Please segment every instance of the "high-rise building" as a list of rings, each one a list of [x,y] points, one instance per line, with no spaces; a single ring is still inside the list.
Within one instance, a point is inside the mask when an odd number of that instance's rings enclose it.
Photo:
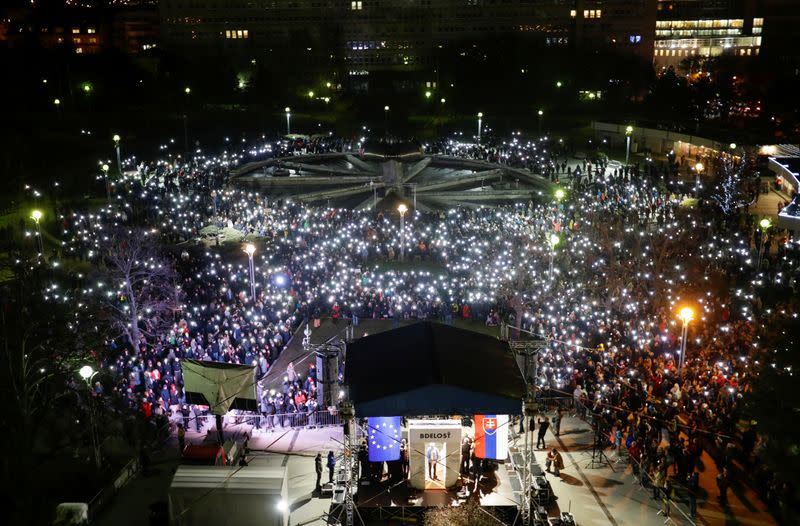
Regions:
[[[683,60],[694,58],[703,59],[726,55],[745,58],[758,56],[761,52],[762,34],[764,23],[764,17],[757,14],[756,0],[659,0],[658,5],[657,18],[655,28],[654,63],[657,70],[678,66]]]
[[[203,56],[214,55],[249,61],[264,61],[283,67],[302,66],[305,70],[337,67],[355,76],[381,70],[406,71],[436,68],[447,46],[484,41],[501,42],[507,40],[532,51],[542,48],[577,48],[638,54],[644,57],[652,56],[652,26],[655,22],[655,0],[161,0],[159,5],[164,46],[175,51]]]

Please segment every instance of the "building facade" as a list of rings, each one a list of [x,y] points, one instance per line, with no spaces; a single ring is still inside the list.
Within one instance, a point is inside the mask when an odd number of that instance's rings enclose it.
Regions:
[[[323,69],[338,65],[355,76],[381,70],[397,71],[436,68],[447,46],[511,37],[531,49],[554,47],[607,50],[650,57],[652,53],[652,31],[648,29],[655,21],[655,0],[161,0],[159,5],[164,46],[184,52],[239,57],[254,61],[265,59],[272,63],[298,62],[307,68],[316,67]]]
[[[689,59],[705,59],[727,55],[745,58],[760,56],[764,23],[764,17],[757,14],[757,5],[755,0],[663,0],[658,3],[653,54],[654,64],[657,71],[679,66],[682,61]]]

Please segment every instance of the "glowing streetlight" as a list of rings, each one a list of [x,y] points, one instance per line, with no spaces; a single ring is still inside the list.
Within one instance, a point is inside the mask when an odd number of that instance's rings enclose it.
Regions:
[[[106,192],[107,196],[107,201],[110,202],[110,186],[108,178],[108,174],[109,168],[108,164],[104,163],[101,167],[103,174],[103,179]]]
[[[118,174],[121,178],[123,174],[122,171],[121,159],[120,146],[120,142],[121,138],[119,134],[114,134],[112,138],[113,142],[114,142],[117,160]]]
[[[54,105],[58,108],[60,106],[61,102],[59,98],[55,98],[53,101]]]
[[[557,81],[556,83],[556,87],[559,88],[561,88],[563,84],[562,83],[561,81]]]
[[[440,99],[440,103],[443,104],[445,104],[446,100],[444,97]]]
[[[430,91],[426,91],[425,93],[425,97],[428,99],[430,99],[432,95],[432,92]]]
[[[185,86],[184,93],[187,95],[191,94],[191,88],[187,86],[186,88]]]
[[[688,328],[689,323],[694,319],[694,310],[687,306],[680,309],[678,313],[678,317],[682,322],[681,345],[679,357],[679,365],[678,363],[679,374],[681,373],[685,360],[687,342]]]
[[[43,243],[40,228],[40,221],[44,214],[38,209],[34,209],[31,213],[31,217],[35,223],[38,252],[39,257],[43,254]]]
[[[555,196],[558,201],[561,201],[565,196],[565,192],[563,189],[559,188],[555,191]]]
[[[729,149],[733,151],[734,150],[737,148],[737,144],[735,142],[731,142],[729,146]]]
[[[698,162],[694,165],[695,173],[695,197],[699,197],[700,183],[700,176],[704,169],[704,166],[702,162]]]
[[[285,107],[286,120],[287,124],[287,135],[291,134],[290,128],[290,124],[291,110],[289,106]]]
[[[757,270],[760,270],[764,254],[766,250],[766,246],[768,230],[771,228],[772,224],[771,220],[765,217],[759,221],[759,226],[762,230],[761,243],[759,250],[758,261],[757,266]]]
[[[309,98],[311,98],[313,99],[315,94],[314,91],[310,90],[309,90],[307,94]]]
[[[540,137],[542,133],[542,127],[543,113],[544,115],[543,109],[539,109],[537,113],[538,117],[538,130]]]
[[[625,163],[627,166],[629,162],[630,150],[631,138],[634,128],[630,125],[628,125],[625,130],[626,134],[626,154]]]
[[[81,367],[78,371],[79,376],[85,381],[87,388],[87,404],[89,408],[90,432],[94,459],[96,467],[100,469],[101,465],[100,445],[95,418],[95,402],[91,392],[92,388],[91,384],[92,378],[98,373],[91,366],[86,365]]]
[[[88,94],[89,93],[92,91],[92,86],[89,82],[85,82],[82,86],[83,91]]]
[[[483,114],[482,112],[478,112],[477,116],[478,120],[478,132],[477,136],[478,140],[478,143],[480,143],[482,127],[482,122]]]
[[[390,107],[389,105],[385,105],[384,108],[384,121],[385,127],[384,125],[385,130],[385,134],[387,137],[389,133],[388,120],[389,115]]]
[[[402,202],[397,209],[400,214],[401,221],[400,225],[401,231],[401,252],[400,257],[401,261],[404,261],[405,245],[405,240],[404,217],[409,208]]]
[[[247,243],[244,248],[244,252],[248,255],[249,261],[250,283],[252,299],[254,303],[256,300],[256,289],[255,285],[254,264],[253,256],[256,251],[255,245],[251,243]]]
[[[81,367],[78,372],[82,379],[88,382],[96,374],[93,368],[88,365],[84,365],[86,366]]]

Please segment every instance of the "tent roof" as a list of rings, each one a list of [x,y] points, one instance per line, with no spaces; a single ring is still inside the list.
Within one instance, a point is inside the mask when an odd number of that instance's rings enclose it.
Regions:
[[[468,414],[519,413],[525,385],[513,355],[505,342],[490,336],[433,322],[422,322],[358,339],[347,347],[345,381],[358,416],[397,416],[439,414]]]
[[[264,467],[253,467],[249,466],[245,468],[212,466],[198,466],[180,465],[175,472],[170,487],[171,492],[182,490],[199,490],[212,489],[216,491],[225,493],[272,494],[281,494],[286,483],[286,468]]]

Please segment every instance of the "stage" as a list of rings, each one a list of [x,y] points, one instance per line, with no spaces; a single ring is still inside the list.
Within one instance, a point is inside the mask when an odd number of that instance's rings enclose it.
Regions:
[[[407,480],[393,483],[386,477],[379,483],[364,481],[359,482],[355,505],[358,513],[366,523],[376,520],[385,520],[393,518],[406,518],[421,517],[429,508],[440,507],[454,507],[474,502],[500,519],[503,523],[512,524],[518,512],[521,486],[517,475],[510,463],[498,465],[497,470],[483,476],[477,486],[474,480],[461,479],[454,488],[446,489],[417,490],[411,487]],[[340,505],[332,504],[330,515],[336,517],[343,512]]]

